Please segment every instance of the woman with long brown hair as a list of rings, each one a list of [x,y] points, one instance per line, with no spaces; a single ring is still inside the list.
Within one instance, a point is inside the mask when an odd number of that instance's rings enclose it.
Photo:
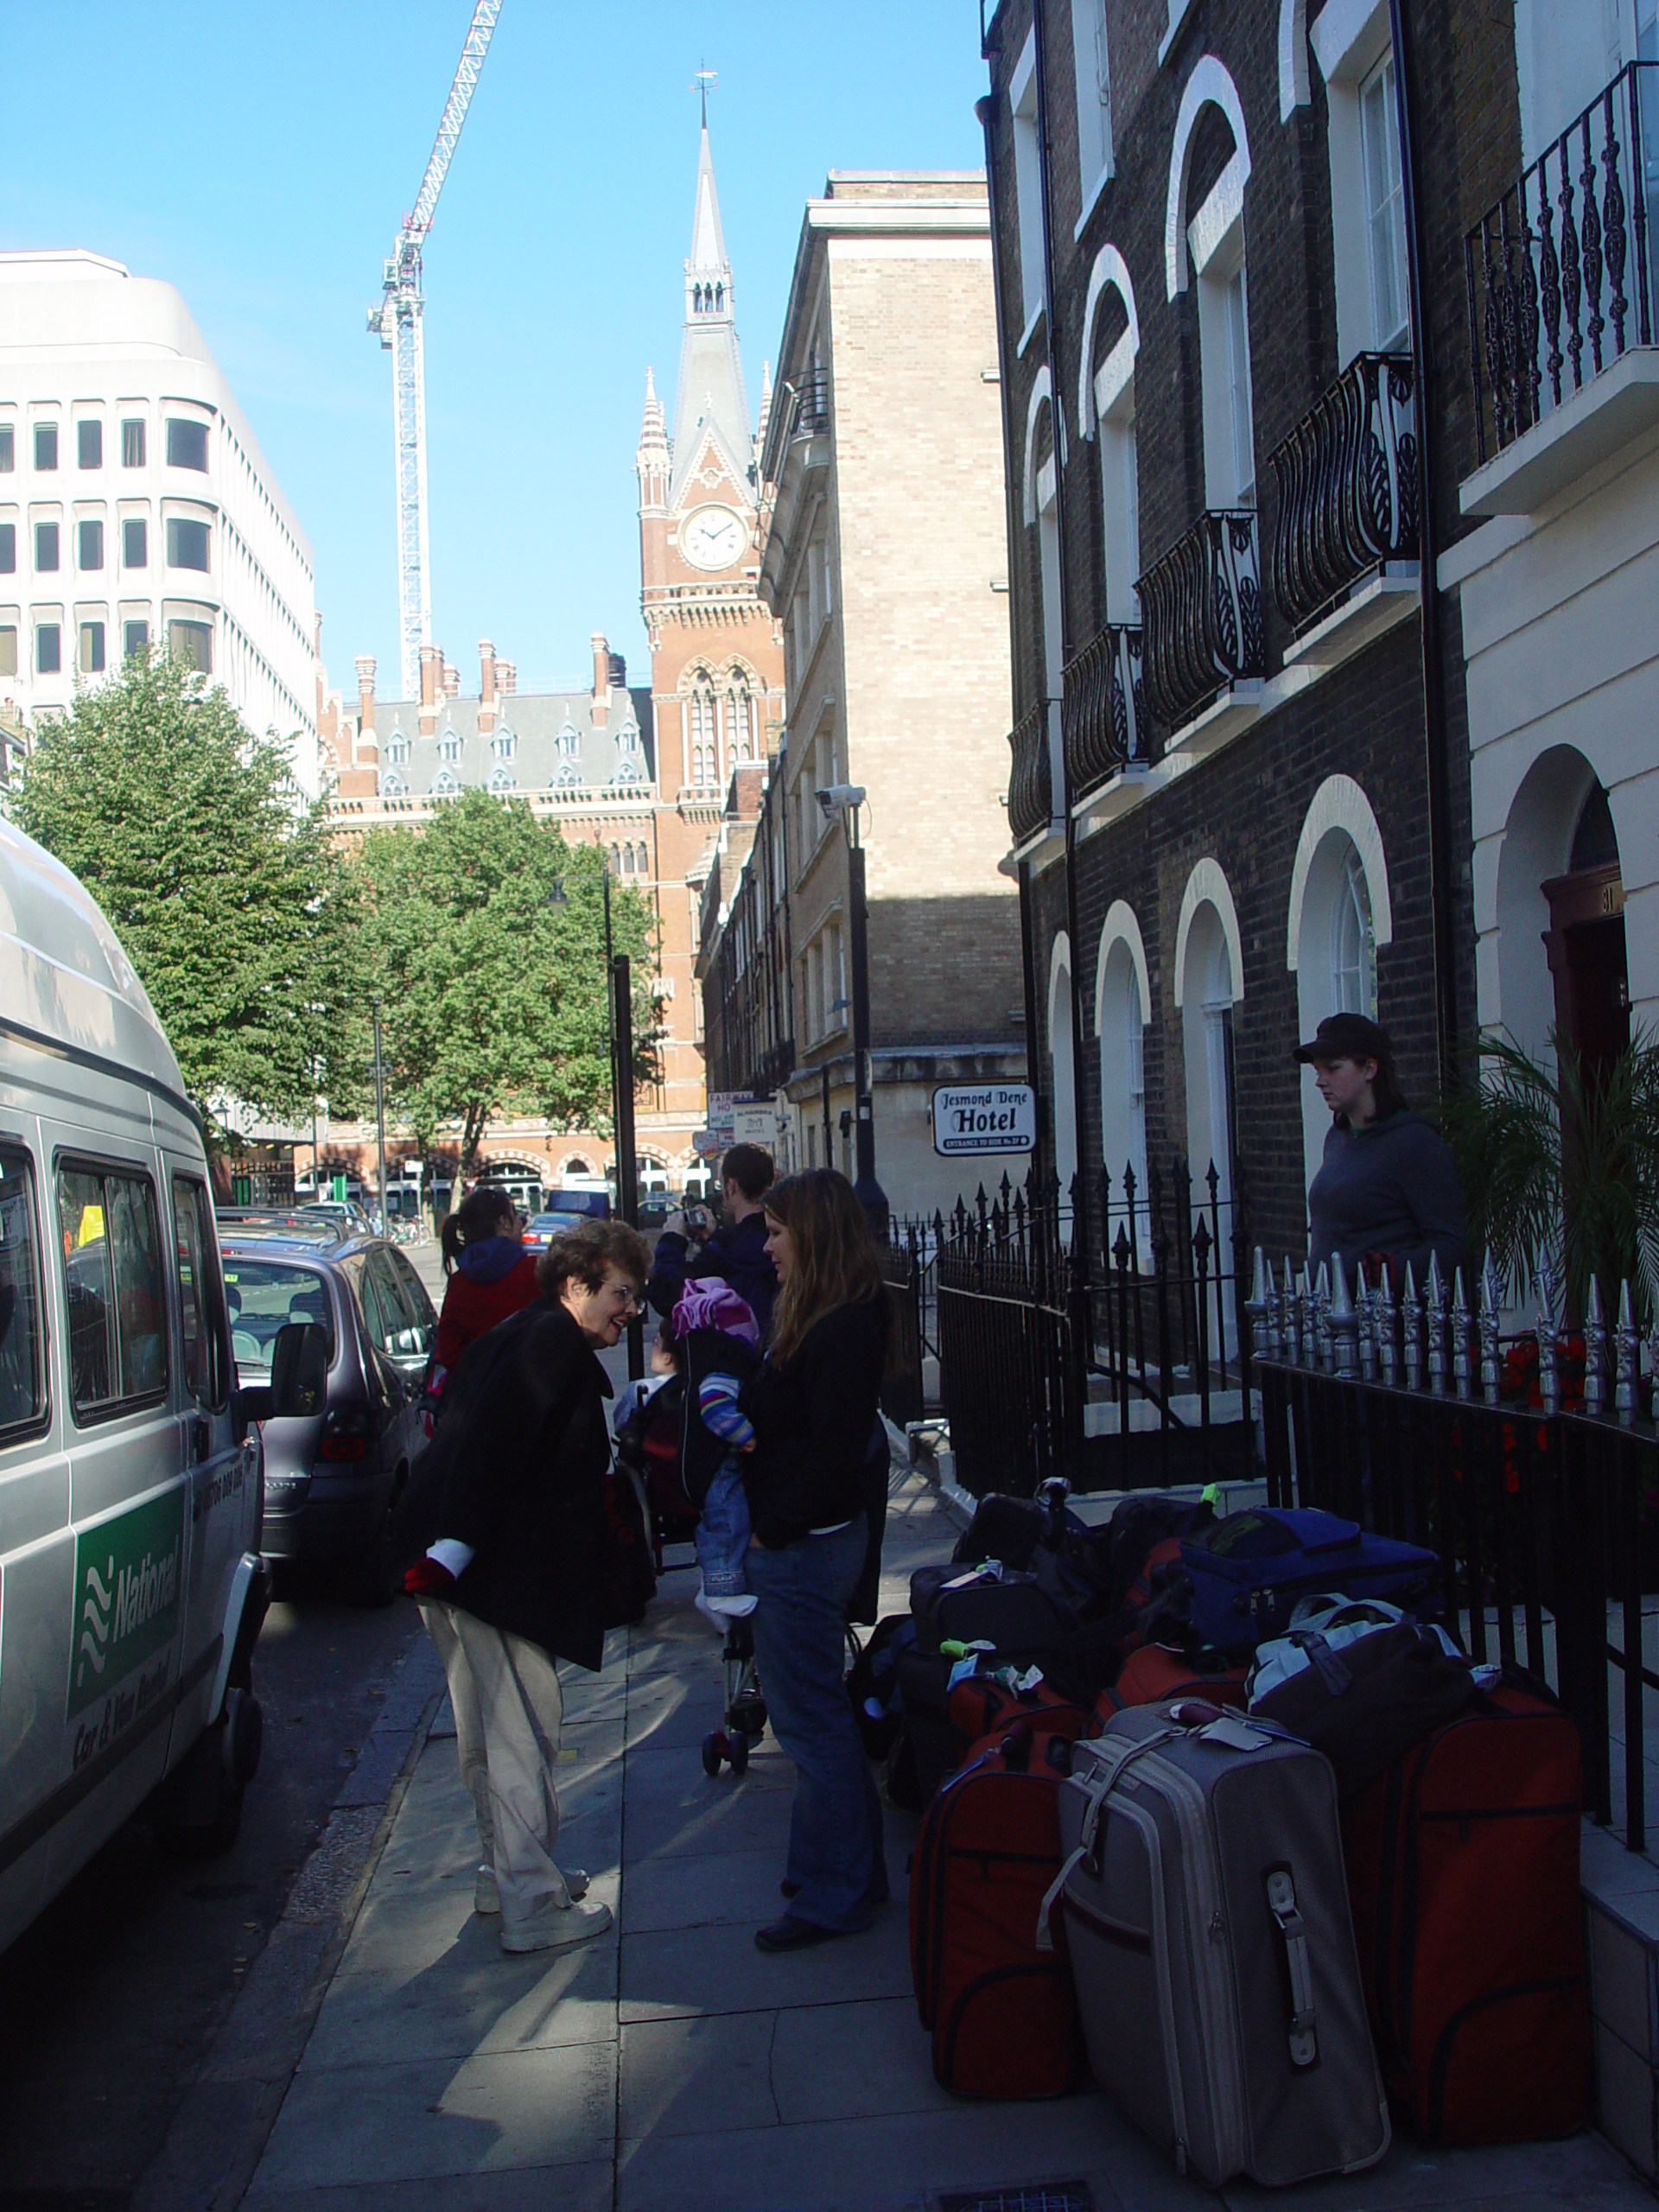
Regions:
[[[753,1534],[747,1562],[757,1662],[772,1724],[798,1775],[784,1891],[790,1910],[755,1935],[762,1950],[789,1950],[868,1928],[873,1906],[888,1895],[879,1798],[856,1731],[842,1681],[845,1625],[865,1567],[878,1499],[884,1506],[887,1451],[877,1398],[888,1354],[890,1313],[874,1238],[849,1182],[835,1170],[812,1169],[779,1183],[766,1193],[766,1245],[780,1281],[766,1362],[739,1397],[756,1434],[745,1476]]]

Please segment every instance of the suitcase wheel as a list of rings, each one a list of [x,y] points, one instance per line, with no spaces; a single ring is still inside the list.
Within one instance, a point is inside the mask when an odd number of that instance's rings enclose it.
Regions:
[[[749,1756],[749,1738],[741,1732],[732,1735],[728,1740],[728,1755],[734,1775],[741,1777],[746,1771]]]
[[[728,1740],[723,1732],[715,1730],[705,1736],[702,1746],[702,1759],[705,1774],[713,1778],[719,1775],[728,1748]]]

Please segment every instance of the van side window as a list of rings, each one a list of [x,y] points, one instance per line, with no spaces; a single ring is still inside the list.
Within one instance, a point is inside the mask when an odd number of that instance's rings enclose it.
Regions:
[[[27,1153],[0,1145],[0,1443],[42,1421],[46,1412],[41,1294],[31,1166]]]
[[[205,1186],[200,1180],[175,1177],[173,1195],[177,1265],[183,1328],[184,1379],[192,1396],[205,1408],[219,1410],[226,1402],[226,1378],[225,1303],[214,1225]]]
[[[69,1357],[72,1403],[78,1421],[107,1417],[164,1392],[168,1373],[164,1276],[154,1187],[147,1176],[114,1169],[60,1166],[57,1177],[58,1211],[69,1321]]]

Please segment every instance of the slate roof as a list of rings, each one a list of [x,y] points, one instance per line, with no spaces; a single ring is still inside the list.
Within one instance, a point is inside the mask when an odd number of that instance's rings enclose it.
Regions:
[[[493,777],[502,779],[498,787],[527,792],[569,787],[596,795],[621,796],[633,786],[644,796],[658,773],[649,688],[612,689],[607,721],[594,727],[589,693],[514,694],[498,700],[494,733],[480,735],[477,697],[443,698],[439,702],[435,729],[426,736],[419,732],[419,702],[376,699],[374,718],[383,796],[402,791],[417,796],[452,787],[491,786]]]

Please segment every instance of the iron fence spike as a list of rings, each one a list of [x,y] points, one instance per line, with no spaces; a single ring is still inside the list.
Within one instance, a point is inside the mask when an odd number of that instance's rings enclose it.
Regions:
[[[1472,1375],[1471,1356],[1471,1318],[1465,1291],[1463,1269],[1460,1265],[1454,1271],[1451,1313],[1452,1339],[1452,1379],[1457,1395],[1465,1399],[1471,1395]]]
[[[1620,1301],[1615,1331],[1615,1411],[1621,1422],[1633,1422],[1639,1403],[1641,1351],[1640,1339],[1635,1325],[1631,1286],[1627,1279],[1621,1281]]]
[[[1606,1397],[1605,1361],[1608,1338],[1598,1280],[1592,1273],[1584,1324],[1585,1355],[1584,1402],[1587,1413],[1599,1414],[1605,1409]]]

